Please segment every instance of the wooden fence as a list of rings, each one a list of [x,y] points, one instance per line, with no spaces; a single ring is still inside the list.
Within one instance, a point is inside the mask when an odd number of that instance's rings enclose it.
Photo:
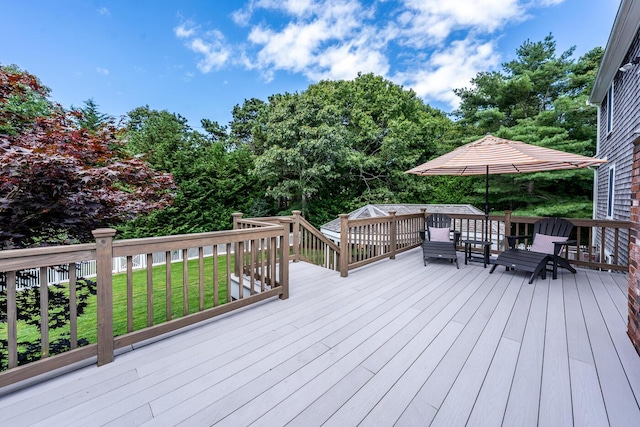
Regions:
[[[98,365],[111,362],[117,349],[133,346],[137,343],[275,296],[285,299],[289,294],[289,261],[305,261],[338,271],[345,278],[349,271],[419,246],[422,242],[419,231],[424,229],[425,212],[410,214],[351,220],[345,215],[340,215],[340,242],[330,241],[295,211],[292,216],[244,219],[241,213],[234,214],[234,229],[229,231],[114,241],[115,229],[101,229],[94,232],[96,243],[55,247],[0,251],[0,271],[6,275],[6,334],[8,369],[0,373],[0,387],[20,381],[73,363],[95,358]],[[17,275],[21,270],[40,269],[40,289],[47,288],[47,268],[61,266],[69,271],[69,350],[57,355],[50,355],[48,292],[40,292],[40,360],[18,366],[18,338]],[[571,219],[575,229],[571,237],[577,244],[564,250],[564,256],[574,265],[590,268],[628,271],[628,263],[621,262],[617,249],[606,255],[604,248],[605,236],[613,237],[617,247],[629,244],[621,237],[631,226],[630,222]],[[504,249],[505,235],[529,235],[537,217],[514,217],[507,212],[503,215],[489,215],[489,237],[486,232],[484,215],[451,214],[454,229],[461,231],[463,240],[493,240],[492,254]],[[76,307],[76,265],[95,260],[97,267],[97,298],[96,341],[79,347],[80,335]],[[114,302],[113,285],[113,258],[126,258],[125,284],[122,298]],[[133,259],[142,254],[147,260],[142,279],[134,275]],[[171,263],[172,253],[182,251],[182,270],[176,280],[171,268],[180,268],[180,263]],[[195,272],[189,269],[188,254],[195,249],[198,253]],[[165,265],[153,266],[153,253],[165,253]],[[114,308],[125,307],[123,315],[114,317]],[[205,261],[205,248],[212,253]],[[136,318],[136,312],[142,312],[144,319]],[[114,321],[125,324],[116,329]],[[142,311],[133,310],[142,304]]]
[[[379,260],[386,258],[394,259],[396,254],[419,246],[421,242],[419,231],[424,229],[424,214],[422,213],[396,216],[392,210],[389,216],[350,220],[347,214],[340,215],[341,224],[340,231],[340,272],[342,277],[346,277],[349,270],[355,269]]]
[[[346,277],[349,271],[385,258],[395,258],[395,254],[420,246],[422,241],[418,232],[424,229],[424,217],[429,214],[423,210],[419,213],[402,215],[397,215],[393,212],[388,216],[360,219],[349,219],[348,214],[340,215],[340,242],[333,242],[317,230],[295,211],[291,217],[291,256],[294,261],[306,261],[328,268],[340,271],[342,277]],[[569,239],[577,241],[576,245],[565,246],[563,256],[576,266],[608,270],[628,271],[628,263],[621,260],[618,253],[620,247],[629,244],[622,236],[627,234],[620,231],[630,229],[631,223],[627,221],[616,221],[569,218],[575,227]],[[448,214],[453,219],[452,228],[461,232],[461,240],[476,240],[493,242],[490,248],[492,254],[497,254],[505,249],[506,235],[531,235],[534,223],[542,217],[514,217],[508,211],[501,215],[490,215],[486,224],[484,215]],[[279,221],[281,217],[244,219],[246,226],[257,226]],[[604,244],[606,236],[612,236],[616,243],[614,251],[610,254],[606,253]],[[530,239],[522,241],[523,247],[531,243]],[[483,247],[475,247],[471,249],[480,252]],[[461,242],[460,250],[464,249]]]
[[[288,259],[290,218],[280,218],[281,224],[273,223],[254,228],[207,233],[114,241],[115,229],[102,229],[94,231],[96,243],[53,247],[0,251],[0,272],[5,272],[7,309],[6,322],[6,352],[0,352],[0,357],[6,357],[7,370],[0,372],[0,388],[71,364],[93,358],[101,365],[113,361],[115,350],[132,346],[137,343],[275,296],[284,299],[288,297]],[[66,266],[70,272],[68,289],[70,350],[56,355],[50,355],[50,310],[47,292],[40,292],[40,360],[18,366],[19,319],[17,300],[16,277],[21,270],[41,268],[39,289],[47,289],[46,269],[53,266]],[[97,316],[92,333],[96,338],[95,342],[79,347],[80,335],[76,310],[76,263],[95,260],[97,267]],[[178,282],[172,272],[171,251],[183,251],[184,259],[189,248],[197,248],[199,253],[195,270],[185,261]],[[112,265],[114,257],[125,257],[127,261],[124,290],[118,300],[114,302]],[[145,254],[148,263],[142,278],[134,275],[132,259],[139,254]],[[152,266],[152,253],[167,252],[165,266]],[[213,256],[205,263],[203,247],[213,247]],[[114,319],[114,312],[121,307],[126,307],[124,317]],[[143,320],[135,317],[133,308],[142,305]],[[239,265],[249,276],[234,277],[234,272]],[[238,292],[236,298],[231,298],[235,280]],[[127,324],[121,328],[114,328],[114,321]],[[250,282],[249,290],[245,292],[245,280]],[[182,297],[174,301],[176,293]]]

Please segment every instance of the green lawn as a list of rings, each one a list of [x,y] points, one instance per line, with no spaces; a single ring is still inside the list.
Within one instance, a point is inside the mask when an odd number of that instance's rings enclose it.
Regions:
[[[144,329],[147,325],[147,269],[133,271],[133,320],[134,330]],[[127,334],[127,302],[126,273],[113,275],[114,325],[114,336]],[[166,265],[160,265],[152,268],[153,284],[153,323],[158,324],[166,321]],[[176,262],[171,265],[171,315],[173,319],[183,316],[183,262]],[[97,305],[95,296],[90,296],[88,305],[83,315],[78,318],[78,339],[84,338],[94,344],[97,340]],[[193,313],[199,311],[200,292],[199,287],[199,260],[188,260],[188,312]],[[204,308],[211,308],[214,304],[213,293],[213,258],[204,258]],[[227,278],[226,256],[222,255],[217,258],[218,268],[219,304],[227,303],[226,276]],[[37,342],[41,337],[37,327],[28,325],[22,321],[18,321],[18,341],[29,342]],[[68,326],[50,331],[50,341],[53,341],[62,335],[70,333]],[[0,323],[0,340],[7,340],[7,323]],[[68,296],[68,285],[65,285],[64,291]],[[231,257],[231,269],[233,270],[233,257]]]

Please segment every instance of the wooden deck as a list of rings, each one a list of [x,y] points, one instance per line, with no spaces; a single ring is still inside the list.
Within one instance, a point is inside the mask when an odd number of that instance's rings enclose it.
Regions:
[[[558,280],[538,280],[528,286],[527,275],[498,268],[493,275],[480,264],[464,265],[460,252],[460,269],[445,261],[435,261],[424,268],[420,248],[398,256],[351,272],[348,278],[340,278],[337,273],[304,263],[291,264],[291,296],[287,301],[273,300],[218,319],[203,326],[117,356],[115,362],[101,367],[87,367],[0,398],[0,425],[86,426],[99,425],[156,425],[295,426],[416,425],[457,426],[468,425],[628,426],[640,424],[640,359],[626,335],[627,303],[627,275],[581,270],[575,275],[561,269]]]

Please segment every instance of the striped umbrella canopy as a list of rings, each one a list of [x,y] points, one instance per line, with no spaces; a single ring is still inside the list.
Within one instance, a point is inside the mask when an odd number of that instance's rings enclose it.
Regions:
[[[488,220],[489,208],[488,202],[489,192],[489,174],[503,174],[536,172],[584,168],[599,165],[606,162],[606,160],[593,158],[537,146],[518,141],[514,141],[495,137],[487,134],[485,137],[457,148],[450,152],[411,169],[405,172],[420,175],[457,175],[462,176],[486,174],[486,188],[485,215]]]
[[[405,172],[420,175],[458,175],[462,176],[488,174],[498,174],[521,173],[583,168],[591,166],[597,166],[607,161],[528,144],[520,141],[513,141],[488,135],[480,139],[457,148],[450,152]]]

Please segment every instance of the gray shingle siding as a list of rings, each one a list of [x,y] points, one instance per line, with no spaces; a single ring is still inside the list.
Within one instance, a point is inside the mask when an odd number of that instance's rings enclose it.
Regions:
[[[609,163],[600,167],[597,173],[597,199],[595,203],[595,215],[597,219],[608,219],[607,213],[608,197],[608,181],[610,168],[615,166],[614,202],[612,219],[626,221],[630,219],[632,169],[633,163],[633,142],[638,136],[635,132],[640,126],[640,78],[638,74],[640,67],[640,63],[627,72],[617,72],[613,82],[613,119],[611,132],[607,132],[606,124],[608,104],[610,100],[608,95],[600,105],[599,144],[598,157],[607,159]],[[636,35],[623,63],[629,62],[640,55],[640,30]],[[629,237],[627,232],[621,233],[619,247],[621,262],[628,263],[628,247]],[[604,248],[613,253],[613,236],[606,236],[606,243]],[[596,235],[598,242],[601,236]]]

